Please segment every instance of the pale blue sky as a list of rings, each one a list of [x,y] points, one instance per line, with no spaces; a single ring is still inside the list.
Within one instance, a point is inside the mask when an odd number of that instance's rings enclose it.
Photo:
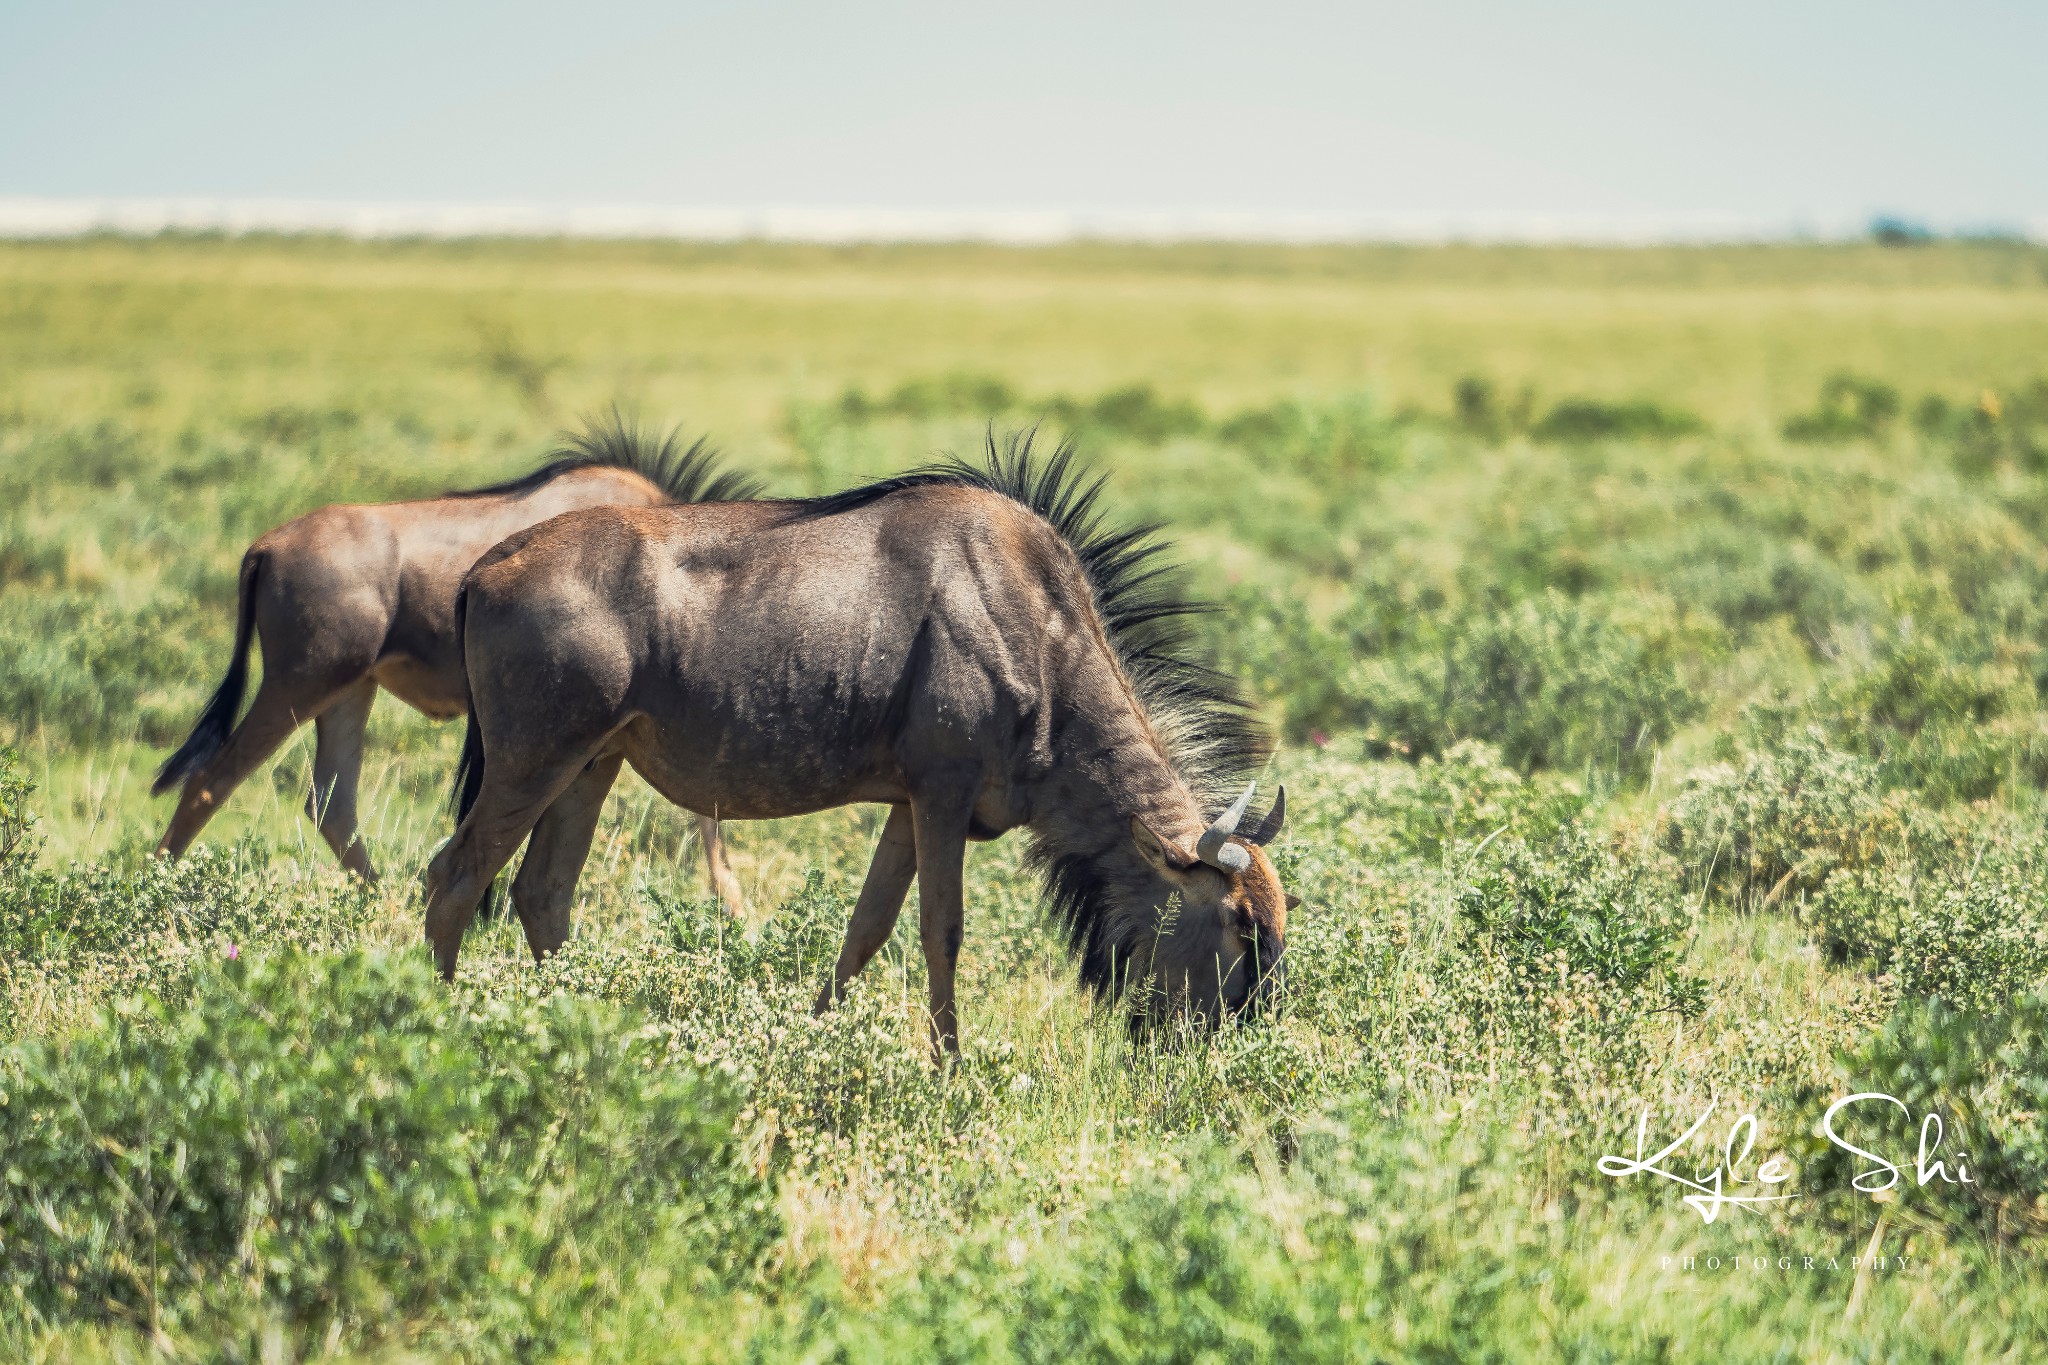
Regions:
[[[2048,3],[1765,3],[1347,4],[797,3],[192,3],[0,0],[0,195],[99,196],[196,195],[325,199],[1481,215],[1726,216],[1791,223],[1853,220],[1888,210],[1951,226],[2048,222]]]

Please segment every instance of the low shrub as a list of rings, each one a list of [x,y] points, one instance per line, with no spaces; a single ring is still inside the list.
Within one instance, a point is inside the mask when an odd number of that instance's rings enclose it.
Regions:
[[[1079,433],[1097,433],[1155,444],[1176,436],[1205,432],[1209,424],[1199,409],[1185,399],[1165,399],[1149,384],[1128,385],[1086,399],[1060,395],[1035,400],[1018,392],[998,377],[969,372],[908,380],[886,395],[874,398],[856,387],[844,391],[834,410],[840,421],[857,424],[888,418],[931,420],[961,417],[989,421],[1019,412],[1051,420]]]
[[[1410,758],[1442,754],[1461,741],[1474,738],[1495,746],[1508,765],[1523,773],[1546,768],[1583,775],[1601,786],[1646,776],[1661,744],[1702,709],[1698,696],[1678,675],[1679,648],[1665,632],[1647,630],[1611,602],[1556,593],[1512,602],[1449,605],[1403,586],[1369,581],[1356,585],[1340,609],[1325,623],[1297,603],[1270,605],[1228,641],[1231,662],[1286,698],[1285,726],[1290,735],[1303,738],[1318,730],[1356,729],[1366,733],[1369,753]]]
[[[1508,831],[1526,840],[1542,840],[1559,829],[1585,806],[1578,787],[1541,774],[1528,777],[1507,764],[1497,747],[1480,740],[1460,740],[1439,756],[1425,756],[1412,766],[1398,770],[1379,804],[1378,815],[1390,825],[1397,848],[1411,856],[1436,864]]]
[[[2048,848],[2037,831],[2029,839],[1982,840],[1959,849],[1955,863],[1925,875],[1900,913],[1891,967],[1902,995],[1940,997],[1959,1005],[1992,1010],[2022,995],[2048,986],[2048,891]]]
[[[1063,395],[1045,401],[1042,406],[1044,416],[1079,433],[1101,433],[1154,445],[1178,436],[1199,434],[1208,428],[1208,422],[1199,409],[1186,399],[1164,399],[1149,384],[1137,384],[1105,392],[1090,400],[1068,398]]]
[[[730,1088],[669,1065],[665,1035],[611,1009],[565,997],[511,1001],[453,995],[413,957],[281,955],[223,962],[177,1005],[147,995],[102,1009],[90,1030],[20,1045],[0,1056],[0,1289],[12,1312],[44,1324],[111,1321],[179,1333],[256,1306],[317,1339],[373,1340],[395,1319],[432,1322],[456,1339],[490,1338],[508,1350],[541,1320],[574,1321],[561,1310],[611,1280],[657,1238],[713,1284],[749,1274],[775,1232],[767,1196],[742,1161]]]
[[[1416,639],[1418,623],[1447,611],[1442,593],[1401,578],[1362,577],[1353,583],[1338,609],[1327,615],[1313,611],[1298,596],[1276,597],[1241,588],[1226,600],[1230,629],[1216,632],[1214,644],[1226,670],[1248,679],[1263,700],[1280,714],[1288,737],[1302,740],[1358,726],[1361,711],[1359,670],[1363,661],[1405,650]]]
[[[859,388],[848,388],[837,402],[837,411],[842,420],[857,423],[888,417],[900,417],[918,420],[948,417],[994,418],[1018,409],[1023,402],[1006,382],[995,376],[969,372],[956,372],[945,375],[907,381],[885,396],[871,397]]]
[[[1648,401],[1612,402],[1578,398],[1561,400],[1530,428],[1531,437],[1539,441],[1572,443],[1605,440],[1670,440],[1704,431],[1707,425],[1696,414]]]
[[[0,725],[21,737],[40,732],[75,745],[137,737],[150,744],[168,744],[181,737],[195,712],[199,683],[223,666],[229,617],[209,618],[198,605],[157,602],[132,611],[110,607],[96,595],[56,592],[29,594],[17,592],[0,595]],[[208,650],[220,631],[217,652]]]
[[[1893,386],[1838,372],[1823,381],[1815,408],[1786,420],[1782,430],[1786,439],[1797,442],[1818,443],[1880,438],[1888,432],[1900,413],[1900,396]]]
[[[1285,400],[1264,407],[1245,409],[1217,424],[1216,439],[1240,447],[1260,466],[1297,469],[1317,478],[1343,478],[1392,470],[1401,460],[1400,426],[1371,396],[1358,393],[1321,406]]]
[[[1625,627],[1597,603],[1570,600],[1555,592],[1492,609],[1468,608],[1421,626],[1414,643],[1389,659],[1364,661],[1353,673],[1354,723],[1363,726],[1384,750],[1414,756],[1445,751],[1463,738],[1483,739],[1497,746],[1506,762],[1524,773],[1543,767],[1580,772],[1605,781],[1646,775],[1659,745],[1700,708],[1696,695],[1681,683],[1674,657]]]
[[[33,781],[22,771],[19,754],[12,747],[0,746],[0,896],[4,894],[32,869],[38,850],[36,833],[37,817],[30,803],[35,789]],[[5,936],[0,936],[0,952],[8,946]]]
[[[729,1078],[745,1094],[745,1112],[773,1169],[830,1184],[860,1180],[889,1182],[896,1200],[936,1219],[956,1216],[1004,1173],[997,1109],[1020,1067],[1010,1050],[970,1032],[964,1055],[950,1076],[932,1068],[921,990],[897,991],[876,982],[888,974],[897,950],[887,947],[832,1011],[817,1017],[811,1007],[834,962],[851,906],[816,870],[754,936],[739,930],[716,901],[650,893],[651,931],[606,939],[580,934],[540,969],[548,988],[618,1002],[660,1020],[682,1062]],[[482,961],[465,975],[484,991],[517,990],[533,969],[515,957]]]
[[[1238,1359],[1306,1361],[1458,1358],[1480,1340],[1505,1360],[1556,1352],[1555,1315],[1585,1298],[1560,1250],[1566,1227],[1534,1213],[1509,1149],[1481,1126],[1390,1124],[1380,1115],[1352,1105],[1313,1125],[1291,1170],[1262,1178],[1225,1151],[1205,1145],[1143,1174],[1073,1227],[1033,1241],[982,1239],[934,1266],[864,1318],[806,1314],[758,1345],[762,1356],[848,1361],[906,1359],[1035,1362],[1105,1359],[1136,1362]],[[1484,1220],[1487,1236],[1468,1235],[1474,1219]],[[1550,1311],[1529,1310],[1540,1294]]]
[[[1900,1167],[1895,1185],[1885,1195],[1907,1218],[1939,1224],[1975,1223],[1996,1237],[2035,1237],[2048,1227],[2048,1041],[2048,999],[2036,990],[1976,1008],[1938,999],[1905,999],[1878,1032],[1840,1054],[1837,1093],[1877,1093],[1894,1097],[1904,1108],[1872,1101],[1836,1117],[1836,1132]],[[1816,1122],[1801,1182],[1816,1188],[1847,1189],[1858,1176],[1869,1176],[1867,1187],[1883,1181],[1882,1168],[1820,1140]],[[1926,1141],[1931,1179],[1922,1183],[1916,1159]],[[1922,1131],[1929,1114],[1937,1115],[1941,1129]],[[1943,1162],[1949,1179],[1931,1173],[1934,1160]],[[1971,1184],[1956,1179],[1959,1162],[1967,1167]]]
[[[1502,401],[1492,380],[1480,376],[1468,375],[1459,379],[1454,386],[1452,415],[1454,423],[1467,434],[1489,441],[1497,441],[1514,432],[1526,430],[1530,424],[1534,399],[1532,390],[1524,386],[1513,400]]]
[[[1635,998],[1651,1009],[1697,1014],[1703,1000],[1703,983],[1681,969],[1692,938],[1692,922],[1667,871],[1644,852],[1623,858],[1576,819],[1541,841],[1509,837],[1496,844],[1472,882],[1458,893],[1457,903],[1468,944],[1503,963],[1513,975],[1531,981],[1579,982]]]
[[[1881,642],[1869,664],[1829,678],[1807,705],[1808,713],[1825,725],[1837,743],[1872,760],[1885,786],[1909,788],[1935,806],[1983,799],[2010,788],[2029,789],[2048,785],[2048,718],[2041,713],[2035,672],[2037,651],[2031,644],[1994,640],[1981,647],[1974,641],[1945,641],[1919,631],[1912,636]]]
[[[1834,868],[1872,863],[1886,834],[1878,818],[1885,805],[1877,770],[1868,760],[1835,747],[1821,728],[1811,727],[1786,736],[1767,751],[1749,750],[1734,760],[1689,773],[1661,816],[1663,846],[1677,859],[1685,877],[1742,906],[1776,903],[1789,892],[1816,890]]]
[[[1659,582],[1678,605],[1711,614],[1741,641],[1752,639],[1767,623],[1788,621],[1811,652],[1819,653],[1841,626],[1869,619],[1881,609],[1866,586],[1855,581],[1837,562],[1804,540],[1761,539],[1753,528],[1713,523],[1691,529],[1684,544],[1673,551],[1668,565],[1659,565]]]
[[[370,890],[325,868],[307,869],[290,860],[276,859],[265,844],[247,841],[224,847],[201,848],[176,861],[145,859],[136,864],[89,863],[52,871],[19,860],[0,877],[0,1036],[30,999],[90,1004],[144,991],[172,1000],[191,990],[194,978],[224,954],[268,947],[335,952],[360,940],[376,904]]]
[[[1913,425],[1923,440],[1938,448],[1945,448],[1954,466],[1963,473],[1981,478],[2003,467],[2037,475],[2048,470],[2048,379],[2035,379],[2031,384],[2000,394],[1989,389],[1982,390],[1974,403],[1954,403],[1938,395],[1925,396],[1914,410]]]

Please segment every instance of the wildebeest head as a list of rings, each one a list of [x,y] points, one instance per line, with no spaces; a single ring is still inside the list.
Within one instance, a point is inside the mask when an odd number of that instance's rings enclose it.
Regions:
[[[1154,1017],[1180,1007],[1213,1025],[1229,1015],[1258,1012],[1281,983],[1287,914],[1300,900],[1285,891],[1263,846],[1279,834],[1285,816],[1285,789],[1281,788],[1269,813],[1250,832],[1239,829],[1254,790],[1251,786],[1207,827],[1191,850],[1165,838],[1139,818],[1132,818],[1130,832],[1140,858],[1154,876],[1153,903],[1160,913],[1149,952],[1132,967],[1148,974],[1146,1004]]]

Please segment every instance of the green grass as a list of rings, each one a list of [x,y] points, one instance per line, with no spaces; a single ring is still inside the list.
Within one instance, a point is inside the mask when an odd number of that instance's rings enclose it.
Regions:
[[[1505,248],[851,248],[176,238],[0,245],[0,740],[17,748],[0,791],[0,1353],[12,1358],[931,1359],[2031,1359],[2048,1330],[2044,1014],[2048,905],[2048,252],[2007,244],[1616,250]],[[1291,820],[1275,856],[1299,893],[1283,1016],[1214,1036],[1138,1038],[1079,993],[1010,843],[971,855],[960,1067],[938,1075],[923,1056],[922,961],[906,926],[833,1016],[808,1013],[878,829],[875,811],[730,827],[754,921],[735,933],[703,898],[688,823],[629,777],[599,830],[568,951],[535,970],[511,926],[481,932],[452,993],[421,973],[416,871],[442,838],[456,733],[380,701],[362,805],[383,888],[351,889],[300,812],[310,735],[244,787],[183,865],[146,860],[167,811],[146,786],[224,666],[235,563],[255,534],[320,502],[408,496],[503,477],[540,455],[555,427],[615,399],[704,431],[784,493],[830,489],[1038,419],[1079,436],[1121,514],[1166,522],[1199,589],[1223,600],[1212,639],[1282,731]],[[1754,1160],[1781,1154],[1807,1198],[1703,1225],[1667,1185],[1600,1176],[1646,1104],[1673,1135],[1711,1102],[1762,1122]],[[1942,1111],[1980,1180],[1872,1201],[1814,1131],[1831,1098],[1865,1088]],[[1859,1131],[1910,1158],[1917,1129],[1870,1119]]]

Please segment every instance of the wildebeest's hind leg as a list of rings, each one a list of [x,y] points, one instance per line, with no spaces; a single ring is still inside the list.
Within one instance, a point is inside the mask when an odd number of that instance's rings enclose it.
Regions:
[[[719,821],[711,816],[697,815],[696,823],[708,881],[713,894],[720,899],[729,915],[738,918],[744,913],[744,902],[737,879],[730,869]]]
[[[358,833],[357,799],[367,722],[379,685],[368,676],[342,692],[316,719],[316,749],[307,812],[345,869],[374,885],[377,876]]]
[[[910,806],[899,804],[891,808],[851,918],[831,980],[822,989],[814,1009],[822,1014],[831,1007],[852,977],[859,973],[888,939],[898,919],[905,896],[918,868]]]
[[[486,769],[475,801],[454,834],[430,862],[426,876],[425,933],[444,979],[454,977],[461,941],[486,890],[550,806],[583,774],[589,756],[586,749],[567,761],[540,769],[493,760]]]
[[[527,850],[510,895],[536,961],[560,949],[568,937],[574,890],[587,857],[605,800],[616,779],[623,757],[614,755],[597,757],[543,814],[529,837]]]
[[[181,855],[241,782],[266,761],[300,724],[317,713],[326,697],[295,694],[266,676],[248,710],[221,748],[184,782],[175,812],[156,852],[174,858]]]

